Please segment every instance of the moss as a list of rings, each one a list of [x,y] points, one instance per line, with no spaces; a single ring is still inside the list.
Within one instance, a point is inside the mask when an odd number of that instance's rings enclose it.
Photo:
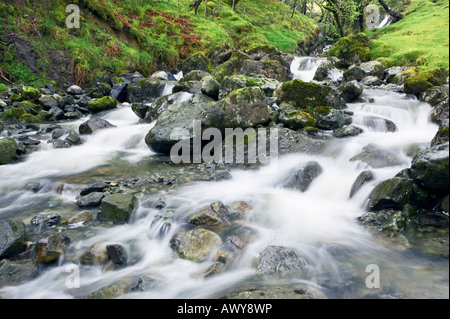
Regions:
[[[280,102],[288,102],[293,103],[294,106],[298,108],[306,109],[310,107],[322,106],[328,104],[326,101],[326,96],[331,92],[331,88],[312,83],[307,83],[302,81],[298,79],[294,79],[296,80],[286,82],[279,88],[275,91],[274,96],[278,98]]]
[[[96,113],[104,111],[113,109],[117,107],[117,101],[114,97],[106,96],[99,99],[96,99],[90,102],[88,108],[92,113]]]
[[[339,39],[333,47],[329,50],[329,54],[343,60],[347,62],[348,65],[355,63],[359,60],[362,62],[367,62],[371,60],[370,53],[370,42],[368,36],[363,33],[359,33],[358,35],[352,35]]]
[[[419,97],[421,93],[434,86],[438,86],[443,85],[446,81],[448,74],[447,70],[442,68],[435,68],[419,72],[418,74],[410,77],[406,80],[404,89],[406,94],[413,94]]]
[[[313,110],[314,113],[318,115],[322,115],[324,116],[329,115],[332,109],[331,107],[325,106],[316,106]]]
[[[205,52],[204,51],[200,51],[188,57],[184,62],[182,66],[182,70],[184,73],[188,73],[193,70],[200,70],[212,73],[214,69],[212,60],[207,57]]]
[[[40,96],[39,90],[35,89],[37,88],[32,88],[31,87],[23,89],[22,94],[23,99],[26,100],[35,100],[39,98]]]
[[[24,113],[19,119],[20,122],[29,123],[37,123],[41,122],[45,120],[42,116],[39,115],[35,116],[31,114],[27,113]]]
[[[13,102],[17,102],[22,100],[22,99],[21,95],[15,93],[10,96],[10,101]]]
[[[266,53],[267,54],[277,53],[277,49],[274,46],[266,44],[255,44],[257,45],[253,45],[247,50],[247,54],[251,55],[255,53],[262,52]]]
[[[4,112],[2,116],[5,119],[18,119],[26,112],[21,108],[15,108],[13,107]]]
[[[315,127],[309,126],[307,127],[305,127],[304,130],[307,134],[312,135],[317,134],[319,131],[319,129]]]

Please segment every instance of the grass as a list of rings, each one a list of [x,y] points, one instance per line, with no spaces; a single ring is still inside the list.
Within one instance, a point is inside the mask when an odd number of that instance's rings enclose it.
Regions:
[[[179,7],[176,0],[143,0],[127,1],[105,0],[57,0],[53,1],[35,0],[17,0],[13,6],[6,3],[0,3],[0,68],[12,77],[14,81],[41,86],[50,79],[45,79],[45,75],[52,67],[51,51],[62,50],[71,58],[75,82],[81,85],[93,81],[98,73],[106,71],[115,74],[137,70],[146,76],[158,69],[175,67],[182,59],[200,50],[212,54],[220,50],[234,49],[245,49],[254,44],[270,44],[286,52],[294,52],[298,44],[306,42],[317,34],[318,29],[314,21],[297,13],[291,20],[289,7],[278,0],[246,0],[239,3],[235,11],[231,10],[231,0],[223,0],[220,12],[218,6],[219,0],[208,0],[207,17],[204,16],[204,4],[200,5],[197,16],[189,6],[192,0],[179,0]],[[39,57],[36,66],[38,70],[30,71],[15,55],[14,49],[1,42],[2,35],[12,32],[18,34],[30,41],[32,47]],[[65,26],[66,13],[65,8],[70,3],[78,4],[81,9],[81,28],[69,30]]]
[[[392,25],[367,32],[372,37],[371,46],[371,59],[384,62],[388,67],[397,65],[404,66],[413,66],[417,65],[420,69],[426,69],[436,67],[449,67],[449,0],[412,0],[411,5],[407,7],[405,14],[407,15],[404,19]]]

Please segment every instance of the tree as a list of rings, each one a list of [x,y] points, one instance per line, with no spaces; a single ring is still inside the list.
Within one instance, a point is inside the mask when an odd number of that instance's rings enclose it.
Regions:
[[[379,2],[390,16],[393,18],[393,23],[394,23],[404,18],[403,17],[400,13],[399,13],[391,9],[384,0],[379,0]]]
[[[192,3],[188,6],[191,8],[192,6],[195,10],[195,15],[197,15],[197,12],[199,7],[203,0],[194,0],[193,3]]]

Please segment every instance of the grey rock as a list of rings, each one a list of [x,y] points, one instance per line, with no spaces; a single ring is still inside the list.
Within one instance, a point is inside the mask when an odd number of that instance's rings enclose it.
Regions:
[[[25,226],[23,223],[14,221],[6,220],[0,220],[0,258],[8,257],[13,255],[22,251],[25,245]]]
[[[79,207],[84,208],[91,207],[95,207],[99,206],[102,202],[102,201],[105,196],[105,194],[100,192],[93,192],[85,196],[79,197],[76,202]]]
[[[124,247],[120,245],[116,244],[114,245],[108,245],[107,244],[106,249],[111,260],[116,264],[122,265],[126,265],[128,260],[128,256],[126,251]]]
[[[58,149],[69,148],[72,146],[69,143],[60,139],[56,139],[51,141],[55,149]]]
[[[352,122],[352,117],[341,110],[338,110],[332,109],[328,115],[318,115],[317,118],[316,127],[325,130],[335,130],[343,127],[346,125],[350,125]]]
[[[14,139],[10,138],[1,138],[0,141],[0,165],[9,164],[10,164],[15,160],[19,147],[17,143]]]
[[[61,216],[55,213],[39,213],[35,215],[31,221],[31,224],[35,226],[46,227],[58,226],[60,225],[62,220]]]
[[[29,260],[22,260],[12,261],[5,259],[0,261],[0,288],[1,288],[7,285],[16,285],[29,280],[33,279],[38,276],[39,272],[37,265],[33,261]]]
[[[52,132],[52,139],[58,139],[63,136],[66,132],[64,129],[58,129],[60,128],[56,129]]]
[[[110,184],[103,182],[97,182],[99,183],[95,183],[83,189],[82,190],[80,193],[81,196],[85,196],[91,193],[96,192],[104,192],[106,188],[110,187]]]
[[[85,211],[81,212],[72,217],[68,220],[69,224],[76,224],[92,220],[93,216],[91,212],[89,211]]]
[[[125,194],[113,194],[105,197],[102,202],[101,211],[97,215],[97,219],[103,221],[111,221],[115,223],[127,223],[138,204],[137,198],[133,195]]]
[[[306,269],[306,261],[296,253],[293,249],[280,246],[268,246],[260,255],[256,273],[258,277],[265,279],[270,278],[283,278],[302,275]]]
[[[369,127],[375,131],[382,132],[393,132],[397,131],[397,127],[395,123],[390,120],[374,116],[368,116],[364,118],[364,124]]]
[[[74,85],[70,86],[67,90],[67,93],[73,95],[79,95],[83,94],[83,90],[81,89],[82,88],[76,85]]]
[[[79,130],[80,134],[84,135],[88,135],[92,134],[96,131],[102,129],[116,127],[104,119],[102,119],[97,117],[93,117],[80,125]]]
[[[343,77],[345,82],[356,80],[356,81],[360,81],[366,76],[366,72],[359,67],[357,66],[352,66],[346,71],[344,73]]]
[[[203,78],[201,92],[206,95],[214,99],[215,100],[217,100],[219,96],[220,87],[221,87],[220,83],[211,76]]]
[[[288,177],[282,181],[279,185],[284,188],[295,189],[304,192],[307,190],[315,178],[316,178],[321,174],[323,170],[319,163],[313,161],[303,165],[299,168],[295,169],[290,172]]]
[[[108,95],[114,98],[118,101],[120,102],[124,102],[127,101],[127,90],[129,83],[118,83],[120,84],[115,84],[112,88],[110,93]]]
[[[73,130],[71,130],[65,140],[67,142],[72,145],[81,145],[83,143],[79,135]]]
[[[355,80],[348,82],[340,86],[340,90],[342,93],[342,95],[346,101],[348,103],[356,101],[361,95],[363,93],[363,89],[359,83]]]
[[[196,262],[201,262],[207,259],[222,243],[220,236],[213,232],[202,228],[197,228],[197,229],[186,231],[181,231],[173,236],[170,242],[171,247],[179,256],[181,258]]]
[[[360,173],[360,174],[356,179],[352,186],[350,194],[350,198],[352,198],[361,188],[364,185],[368,182],[372,181],[374,179],[374,175],[372,171],[364,171]]]
[[[398,157],[397,153],[392,151],[373,144],[369,144],[363,148],[363,151],[359,154],[351,158],[350,161],[361,161],[367,164],[373,168],[380,168],[392,166],[397,166],[403,164]]]
[[[364,78],[363,78],[360,83],[362,85],[370,87],[373,86],[379,86],[383,83],[382,82],[378,77],[374,76],[368,76]]]
[[[343,138],[356,136],[364,132],[363,131],[361,128],[354,126],[350,125],[333,131],[333,136],[337,138]]]
[[[35,246],[35,261],[38,263],[45,263],[43,264],[52,263],[58,261],[61,255],[64,254],[66,247],[66,239],[59,234],[55,234],[50,236],[43,239],[38,240]]]

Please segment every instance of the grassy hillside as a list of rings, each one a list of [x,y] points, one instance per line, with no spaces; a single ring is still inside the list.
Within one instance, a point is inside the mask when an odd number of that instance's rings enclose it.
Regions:
[[[371,51],[372,59],[376,59],[382,61],[388,66],[400,65],[409,66],[417,65],[422,68],[441,67],[449,67],[449,0],[411,0],[411,4],[406,8],[405,13],[406,17],[397,23],[368,33],[372,36],[371,47]]]
[[[317,27],[312,20],[297,13],[291,20],[289,7],[277,0],[249,0],[241,1],[233,12],[231,8],[231,0],[222,0],[219,11],[219,0],[209,0],[205,18],[205,6],[201,3],[197,16],[189,5],[193,0],[139,0],[129,1],[107,0],[13,0],[0,2],[0,77],[4,87],[7,80],[40,86],[47,80],[56,80],[60,83],[69,82],[70,77],[78,84],[87,83],[107,72],[115,74],[135,70],[147,75],[160,68],[176,66],[178,62],[194,52],[203,50],[208,53],[231,48],[239,48],[244,49],[252,45],[267,43],[287,52],[293,52],[299,43],[307,41],[318,33]],[[67,14],[64,9],[71,2],[79,5],[82,17],[80,29],[68,29],[65,25]]]

